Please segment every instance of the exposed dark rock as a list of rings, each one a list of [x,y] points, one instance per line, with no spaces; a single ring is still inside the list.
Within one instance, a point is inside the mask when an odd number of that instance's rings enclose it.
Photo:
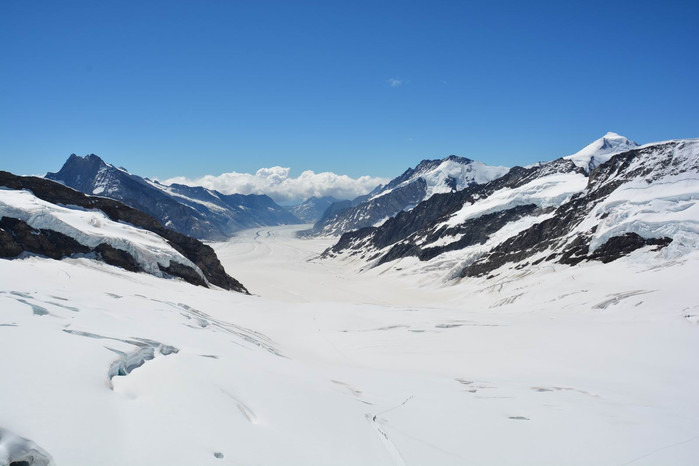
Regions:
[[[604,263],[608,263],[626,255],[642,247],[652,245],[658,246],[657,250],[664,248],[672,242],[672,239],[667,237],[655,238],[644,238],[635,233],[631,232],[620,236],[615,236],[610,238],[602,245],[593,252],[588,258],[591,260],[598,260]]]
[[[160,270],[172,276],[179,277],[192,284],[200,286],[206,286],[206,284],[199,274],[192,268],[183,264],[171,261],[170,265],[166,267],[159,265]]]
[[[56,259],[80,253],[90,253],[90,248],[83,245],[67,235],[52,230],[34,229],[22,220],[3,216],[0,220],[0,257],[15,257],[25,251]]]
[[[375,225],[385,219],[393,217],[401,212],[411,209],[424,200],[428,192],[427,178],[431,180],[430,188],[448,189],[452,191],[477,184],[475,179],[481,179],[486,176],[483,172],[479,172],[481,165],[467,158],[452,155],[444,159],[424,160],[414,168],[410,168],[384,186],[379,186],[367,195],[358,197],[351,202],[336,203],[330,207],[312,229],[303,233],[310,235],[336,235]],[[464,166],[464,173],[459,179],[441,174],[437,171],[444,162],[450,162]],[[489,167],[488,177],[500,171],[495,167]],[[434,179],[440,180],[441,186],[437,185]]]
[[[132,272],[137,272],[141,270],[139,265],[131,254],[126,251],[119,249],[117,249],[106,243],[100,243],[95,249],[95,251],[104,262],[110,265],[116,266]]]
[[[444,228],[425,236],[425,244],[430,244],[442,237],[462,235],[460,239],[444,246],[432,247],[423,247],[410,243],[400,242],[394,246],[379,260],[378,264],[409,256],[416,256],[422,261],[429,260],[445,252],[462,249],[469,246],[485,243],[491,235],[499,230],[506,224],[519,219],[524,216],[533,214],[537,210],[537,206],[533,204],[528,204],[481,216],[467,221],[453,228]]]
[[[200,241],[163,227],[156,219],[145,213],[114,200],[102,197],[88,196],[80,192],[56,182],[36,177],[21,177],[8,172],[0,171],[0,185],[12,189],[27,189],[39,198],[55,204],[72,205],[88,209],[101,210],[112,220],[117,222],[121,221],[153,232],[166,239],[171,246],[200,268],[210,283],[225,289],[247,293],[245,287],[239,282],[227,274],[220,263],[213,249]]]
[[[419,177],[415,182],[395,189],[389,193],[362,203],[344,208],[336,204],[331,205],[331,211],[324,214],[322,219],[316,223],[310,233],[315,234],[324,234],[329,235],[371,226],[384,219],[395,215],[408,207],[412,207],[417,204],[426,196],[426,182]]]
[[[680,168],[675,157],[676,151],[682,148],[685,142],[672,141],[617,154],[608,161],[600,165],[590,174],[586,190],[577,195],[557,209],[554,216],[531,227],[497,246],[484,257],[464,268],[461,277],[472,277],[486,275],[505,264],[517,262],[549,249],[557,251],[547,257],[546,261],[558,258],[561,263],[573,265],[587,259],[609,262],[647,244],[656,244],[662,248],[672,240],[668,238],[647,239],[642,242],[637,238],[622,236],[615,239],[601,252],[597,251],[588,257],[589,247],[589,237],[579,236],[569,242],[565,238],[590,212],[593,208],[621,185],[635,179],[644,179],[648,184],[661,177],[678,173],[688,169],[699,171],[699,160],[689,167]],[[641,163],[633,163],[640,159]]]
[[[401,257],[424,254],[425,260],[447,251],[475,244],[499,229],[488,228],[485,223],[475,219],[452,229],[444,228],[434,232],[434,226],[446,220],[466,204],[471,204],[488,197],[495,192],[505,188],[513,189],[528,183],[537,178],[554,173],[585,173],[582,169],[574,165],[571,161],[559,159],[549,163],[528,168],[515,167],[503,176],[485,184],[471,186],[463,190],[452,193],[436,194],[409,211],[401,212],[377,228],[368,228],[344,234],[335,246],[326,251],[325,256],[329,256],[345,250],[367,248],[382,249],[404,240],[414,235],[410,241],[416,243],[418,239],[427,246],[419,248],[402,247],[391,253],[391,257],[378,261],[381,263]],[[517,206],[505,213],[488,214],[488,220],[492,220],[501,226],[524,215],[535,214],[536,205],[527,206]],[[442,237],[455,235],[464,234],[461,246],[454,245],[449,248],[427,251],[429,244]],[[485,236],[484,229],[488,229],[489,233]],[[480,234],[475,232],[481,230]]]
[[[505,225],[526,216],[537,217],[545,213],[546,217],[520,232],[509,237],[474,260],[469,256],[461,272],[462,277],[493,276],[496,269],[508,264],[518,268],[547,261],[574,265],[586,260],[612,261],[644,246],[654,245],[661,249],[671,242],[671,238],[645,238],[632,234],[624,234],[611,238],[595,251],[590,252],[590,241],[598,230],[599,222],[608,221],[608,212],[592,214],[593,210],[619,187],[629,182],[650,184],[664,177],[687,172],[699,172],[699,162],[693,150],[685,150],[692,141],[671,141],[637,148],[613,155],[608,161],[597,166],[589,175],[570,160],[561,159],[527,168],[514,167],[505,175],[486,184],[471,186],[457,192],[435,195],[408,211],[401,212],[378,227],[365,228],[343,234],[336,245],[324,252],[323,257],[331,257],[339,254],[358,255],[376,265],[409,256],[417,257],[421,260],[429,260],[447,251],[458,250],[477,244],[482,244]],[[466,205],[480,202],[503,189],[514,189],[536,180],[561,173],[577,173],[588,177],[587,187],[557,207],[540,208],[534,205],[515,205],[498,212],[487,212],[453,226],[447,220]],[[581,221],[590,221],[586,231],[580,231]]]
[[[6,230],[4,227],[0,227],[0,257],[6,258],[7,257],[15,257],[19,255],[23,252],[22,246],[14,240],[13,236],[10,230]]]

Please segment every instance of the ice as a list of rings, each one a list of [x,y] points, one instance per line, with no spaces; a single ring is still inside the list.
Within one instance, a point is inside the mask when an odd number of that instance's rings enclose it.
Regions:
[[[164,276],[159,266],[168,267],[172,261],[191,267],[205,280],[203,273],[197,266],[170,246],[165,239],[154,233],[125,223],[118,223],[111,220],[102,212],[97,210],[87,210],[72,206],[61,206],[41,200],[28,191],[0,189],[0,217],[7,216],[23,220],[35,229],[49,229],[68,235],[84,245],[93,248],[102,243],[106,243],[117,249],[123,250],[131,254],[144,271],[160,277]]]
[[[399,464],[622,464],[644,455],[655,464],[693,465],[699,446],[692,438],[699,409],[694,355],[699,351],[698,326],[684,316],[699,314],[693,289],[699,257],[695,251],[675,263],[641,251],[648,261],[624,259],[608,264],[591,263],[573,267],[542,264],[535,272],[513,271],[494,280],[474,279],[449,287],[424,286],[415,272],[376,268],[356,274],[355,263],[314,261],[330,240],[295,238],[296,226],[242,232],[235,240],[213,245],[230,273],[246,282],[262,298],[203,288],[142,274],[137,276],[84,258],[53,261],[37,257],[0,262],[0,324],[0,346],[10,357],[0,358],[0,371],[12,378],[2,388],[0,424],[42,445],[60,465],[236,464],[373,465]],[[142,351],[138,343],[153,349],[154,358],[109,381],[109,367],[123,356]],[[46,307],[51,314],[37,319],[18,298]],[[163,356],[158,341],[180,350]],[[50,305],[51,301],[80,311]]]
[[[0,466],[55,466],[55,464],[50,454],[49,454],[32,441],[21,437],[5,429],[0,428]]]
[[[471,204],[467,204],[442,224],[435,227],[435,231],[445,225],[451,227],[458,225],[471,218],[512,208],[520,205],[535,204],[540,207],[559,206],[575,194],[585,189],[587,182],[587,177],[578,173],[556,173],[545,177],[537,178],[528,183],[513,189],[507,188],[496,191],[493,195]]]

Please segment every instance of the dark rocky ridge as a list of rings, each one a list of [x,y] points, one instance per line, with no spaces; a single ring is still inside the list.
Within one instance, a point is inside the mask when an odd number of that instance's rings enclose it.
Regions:
[[[26,251],[54,259],[58,259],[75,254],[86,254],[92,252],[90,248],[81,244],[74,239],[59,232],[43,229],[35,229],[22,220],[8,217],[0,217],[0,257],[15,257]]]
[[[387,217],[391,217],[406,208],[415,206],[423,199],[426,193],[426,182],[422,179],[418,179],[414,182],[395,189],[391,192],[378,198],[362,202],[357,205],[353,202],[347,207],[335,204],[331,205],[320,221],[315,224],[309,234],[331,234],[358,229],[371,226]]]
[[[414,256],[423,261],[432,259],[445,252],[485,243],[490,236],[507,224],[525,216],[535,217],[547,213],[546,218],[511,236],[463,266],[460,277],[484,276],[507,264],[527,265],[526,260],[532,260],[536,263],[547,260],[573,265],[585,260],[613,261],[645,246],[665,247],[673,241],[669,237],[644,238],[633,232],[612,236],[591,253],[590,242],[598,226],[593,226],[588,232],[572,233],[590,214],[592,209],[622,185],[632,180],[644,180],[649,183],[668,175],[690,170],[699,171],[699,161],[689,160],[688,165],[674,155],[684,147],[685,141],[672,141],[619,153],[598,167],[589,175],[587,188],[558,207],[541,208],[534,205],[519,205],[491,213],[482,214],[451,227],[444,223],[467,203],[475,203],[504,188],[516,188],[536,179],[558,173],[576,173],[587,176],[586,172],[565,158],[528,168],[514,167],[504,176],[485,184],[472,186],[458,192],[434,195],[410,211],[400,213],[379,227],[365,228],[344,234],[336,244],[324,253],[323,257],[332,257],[340,254],[359,255],[374,266],[404,257]],[[442,238],[449,240],[446,245],[432,246]]]
[[[473,180],[479,176],[485,176],[478,171],[481,164],[470,159],[453,155],[443,159],[423,160],[414,168],[410,168],[384,186],[379,186],[370,193],[351,200],[331,205],[314,227],[301,235],[337,235],[372,226],[387,218],[391,218],[404,211],[410,210],[424,200],[428,192],[428,184],[425,177],[446,162],[451,162],[462,165],[466,168],[468,175],[464,175],[460,182],[473,186],[477,183]],[[457,191],[458,180],[452,176],[448,176],[440,181],[453,192]],[[496,167],[489,167],[490,171]]]
[[[478,223],[472,222],[452,228],[444,228],[432,233],[433,226],[444,221],[463,207],[464,203],[473,203],[480,199],[484,199],[504,188],[515,188],[526,184],[537,178],[554,173],[585,173],[582,169],[574,165],[571,161],[559,159],[547,164],[538,165],[530,168],[514,167],[505,175],[485,184],[471,186],[463,190],[452,193],[436,194],[429,199],[422,202],[410,211],[402,212],[387,221],[379,227],[368,228],[344,234],[335,246],[326,251],[326,256],[348,249],[358,249],[368,246],[374,249],[382,249],[402,241],[414,244],[419,238],[426,239],[426,243],[431,243],[439,238],[462,233],[470,236],[469,229]],[[407,248],[403,246],[404,254],[393,252],[390,259],[380,259],[380,263],[402,257],[423,255],[424,261],[455,247],[446,248],[430,248],[431,252],[422,254],[422,247]],[[509,209],[512,218],[503,215],[488,217],[493,219],[498,218],[498,223],[503,224],[522,216],[523,211],[521,207],[517,209]],[[528,210],[533,213],[535,206],[529,206]],[[482,236],[478,242],[483,241]]]
[[[114,200],[101,197],[89,196],[56,182],[41,178],[17,176],[8,172],[0,171],[0,186],[12,189],[26,189],[42,200],[56,204],[73,205],[87,209],[95,209],[104,212],[111,220],[124,222],[160,235],[176,250],[199,267],[209,282],[224,289],[247,293],[244,286],[226,273],[212,248],[200,241],[164,227],[152,216]],[[106,248],[98,252],[102,258],[107,257],[126,269],[130,261],[124,255],[120,257]],[[194,271],[186,273],[179,267],[164,271],[173,275],[186,279],[191,276],[190,282],[194,282],[192,272],[198,276],[198,285],[204,284],[200,277]],[[6,230],[0,236],[4,241],[13,235]],[[51,232],[55,237],[62,241],[61,233]],[[10,244],[7,248],[8,252],[17,249]],[[51,257],[52,255],[36,252]],[[86,251],[74,251],[81,253]]]
[[[661,248],[671,243],[671,238],[662,238],[648,239],[642,244],[632,236],[613,237],[589,256],[589,244],[594,230],[571,239],[566,237],[590,212],[595,206],[623,184],[637,178],[645,178],[654,173],[654,176],[645,181],[650,183],[664,174],[679,173],[673,169],[674,148],[684,143],[680,141],[628,151],[615,155],[608,161],[600,165],[590,174],[587,189],[556,209],[554,216],[534,225],[526,230],[500,244],[486,255],[468,266],[461,273],[462,277],[482,276],[491,272],[507,263],[519,262],[548,250],[553,251],[545,260],[557,260],[561,263],[574,265],[584,260],[599,260],[606,263],[619,258],[647,244],[656,245]],[[642,163],[631,169],[633,161],[660,151],[660,158],[652,163]]]

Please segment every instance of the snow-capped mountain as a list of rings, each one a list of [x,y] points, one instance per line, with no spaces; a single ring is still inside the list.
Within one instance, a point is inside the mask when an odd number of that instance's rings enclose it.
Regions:
[[[609,160],[614,154],[630,150],[638,147],[638,144],[625,137],[613,132],[609,132],[601,138],[594,141],[576,153],[563,158],[570,160],[578,166],[583,168],[588,173],[592,172],[597,166]]]
[[[473,186],[459,192],[436,195],[408,212],[402,212],[382,225],[344,234],[336,245],[326,251],[325,257],[359,257],[375,267],[401,259],[394,267],[404,269],[441,269],[447,278],[474,277],[495,274],[502,267],[524,267],[550,261],[573,265],[585,260],[611,261],[644,247],[666,257],[678,257],[699,247],[699,228],[695,225],[699,214],[699,140],[680,140],[649,144],[612,155],[589,174],[568,157],[526,168],[515,167],[504,176],[486,184]]]
[[[0,466],[100,465],[113,466],[260,464],[266,466],[287,465],[642,464],[690,466],[696,463],[699,307],[695,289],[699,268],[699,139],[653,143],[614,155],[590,173],[566,159],[513,169],[497,180],[434,196],[379,226],[344,235],[345,247],[330,253],[340,260],[317,260],[333,238],[298,239],[299,226],[256,227],[210,247],[163,227],[152,217],[109,198],[86,195],[50,180],[0,173],[0,251],[13,258],[0,260],[0,372],[7,379],[0,390]],[[156,276],[169,262],[199,275],[195,265],[212,285],[223,279],[221,263],[258,297]],[[154,275],[113,267],[110,260],[152,268]],[[435,283],[430,277],[450,271],[457,280]]]
[[[288,210],[297,218],[306,223],[313,223],[319,220],[330,206],[334,203],[340,202],[340,200],[331,196],[316,197],[314,196],[297,205],[288,207]]]
[[[212,249],[199,241],[163,227],[152,217],[117,201],[100,197],[91,197],[58,183],[41,178],[16,176],[7,172],[0,172],[0,203],[0,257],[14,258],[26,253],[37,254],[55,259],[77,256],[86,256],[134,272],[143,272],[160,277],[177,277],[196,285],[207,286],[211,284],[230,290],[247,292],[240,283],[226,274]]]
[[[430,198],[435,194],[459,191],[471,185],[484,183],[504,175],[508,169],[500,166],[491,166],[462,157],[452,155],[444,159],[424,160],[414,168],[410,168],[384,186],[380,186],[367,195],[359,197],[350,202],[346,201],[331,206],[308,234],[315,235],[335,235],[365,227],[374,226],[402,211],[409,210],[422,201]]]
[[[87,194],[107,197],[121,201],[130,206],[152,215],[167,227],[192,237],[209,240],[224,240],[240,229],[262,226],[301,223],[298,219],[265,195],[245,195],[237,194],[227,195],[201,187],[194,187],[178,184],[166,185],[129,173],[126,169],[115,167],[93,154],[81,157],[72,154],[58,173],[47,173],[46,178],[57,181]]]

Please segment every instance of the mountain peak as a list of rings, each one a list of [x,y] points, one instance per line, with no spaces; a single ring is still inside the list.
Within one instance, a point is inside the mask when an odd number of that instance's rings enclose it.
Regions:
[[[613,155],[637,148],[639,145],[635,142],[615,132],[607,132],[604,136],[592,142],[576,153],[563,158],[571,160],[572,162],[590,172],[599,165],[610,159]]]
[[[611,132],[607,132],[603,137],[605,139],[623,139],[627,140],[629,139],[617,133],[613,132],[609,131]]]

